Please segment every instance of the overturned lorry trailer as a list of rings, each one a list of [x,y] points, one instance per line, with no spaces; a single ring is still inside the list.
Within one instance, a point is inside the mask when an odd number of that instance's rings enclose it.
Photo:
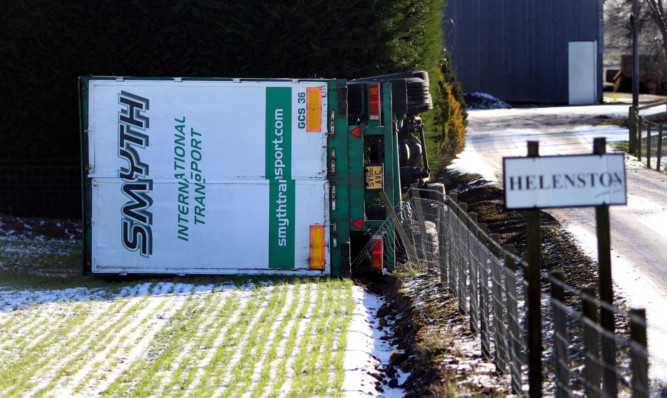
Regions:
[[[379,200],[379,192],[384,190],[393,206],[399,206],[405,187],[428,179],[428,167],[423,148],[423,129],[417,113],[431,108],[426,72],[410,72],[349,81],[337,79],[258,79],[83,77],[79,81],[83,180],[84,274],[238,274],[349,275],[352,256],[368,244],[384,255],[366,265],[375,269],[394,267],[395,234],[378,232],[388,213]]]

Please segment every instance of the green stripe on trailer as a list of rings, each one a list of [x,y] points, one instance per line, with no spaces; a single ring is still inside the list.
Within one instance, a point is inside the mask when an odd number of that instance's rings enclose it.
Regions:
[[[269,268],[278,269],[294,269],[294,246],[295,230],[294,226],[295,206],[295,189],[294,182],[291,178],[292,157],[291,150],[292,146],[291,111],[292,89],[288,87],[266,87],[266,178],[270,181],[269,210]]]

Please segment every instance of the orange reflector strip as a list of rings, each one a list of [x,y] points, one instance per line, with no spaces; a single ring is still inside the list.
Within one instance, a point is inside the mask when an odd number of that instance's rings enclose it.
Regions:
[[[382,271],[383,267],[383,239],[382,235],[372,235],[372,261],[371,265],[373,271]]]
[[[306,132],[321,132],[322,110],[322,87],[308,87],[306,93]]]
[[[310,269],[324,269],[325,261],[325,242],[324,225],[310,225]]]
[[[369,84],[369,120],[380,120],[380,85],[377,83]]]

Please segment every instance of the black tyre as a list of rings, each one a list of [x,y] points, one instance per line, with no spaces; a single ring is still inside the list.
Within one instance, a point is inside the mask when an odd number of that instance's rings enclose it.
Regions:
[[[417,113],[427,111],[433,108],[431,95],[429,88],[429,82],[420,78],[414,77],[412,78],[406,78],[407,96],[407,104],[410,111],[409,113]]]
[[[381,82],[391,82],[394,86],[398,85],[397,80],[403,80],[405,83],[407,102],[405,105],[408,114],[416,114],[427,111],[433,108],[429,87],[429,79],[427,71],[414,71],[410,72],[405,72],[390,74],[374,76],[357,79],[350,81],[350,87],[355,86],[359,88],[358,83]],[[349,99],[350,109],[361,109],[361,103],[358,104],[354,101],[360,101],[360,97],[358,91],[356,96],[352,94],[355,89],[350,88],[350,97],[357,97]],[[398,112],[395,108],[394,113],[404,113]],[[394,93],[394,97],[398,97],[397,93]]]

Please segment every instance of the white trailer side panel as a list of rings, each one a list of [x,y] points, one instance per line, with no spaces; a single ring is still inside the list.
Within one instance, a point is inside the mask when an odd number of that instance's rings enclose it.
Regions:
[[[159,273],[182,274],[207,273],[329,273],[329,216],[327,170],[327,83],[323,81],[133,80],[92,79],[88,87],[88,176],[91,181],[91,220],[90,257],[92,273]],[[324,271],[309,270],[310,225],[324,225],[325,253]]]

